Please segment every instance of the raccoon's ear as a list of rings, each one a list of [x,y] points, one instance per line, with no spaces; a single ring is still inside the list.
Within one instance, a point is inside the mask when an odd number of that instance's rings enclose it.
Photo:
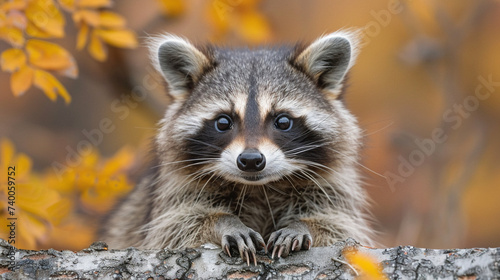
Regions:
[[[175,98],[183,98],[191,90],[202,75],[212,64],[211,60],[201,51],[194,46],[189,41],[174,35],[167,34],[150,40],[150,46],[151,58],[157,70],[162,73],[168,84],[170,95]]]
[[[312,78],[321,89],[329,93],[331,98],[337,98],[341,93],[344,79],[348,71],[354,63],[357,53],[357,36],[355,32],[336,32],[331,34],[321,37],[305,48],[306,49],[299,50],[293,59],[292,64]]]

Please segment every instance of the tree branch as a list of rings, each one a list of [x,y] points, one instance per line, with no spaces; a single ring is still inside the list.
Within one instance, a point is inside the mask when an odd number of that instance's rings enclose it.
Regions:
[[[295,252],[285,259],[270,260],[265,254],[258,254],[258,266],[248,266],[240,258],[230,258],[217,247],[208,245],[196,249],[174,250],[140,250],[133,248],[118,250],[108,249],[104,242],[96,242],[88,248],[78,252],[49,250],[36,251],[15,249],[4,240],[0,240],[0,279],[55,279],[59,278],[82,279],[250,279],[355,279],[355,272],[346,262],[342,254],[343,250],[356,250],[361,253],[368,254],[380,263],[384,273],[392,279],[434,279],[438,278],[463,279],[474,279],[479,278],[496,279],[500,278],[500,248],[439,250],[418,248],[406,246],[384,249],[374,249],[361,246],[351,238],[329,247],[315,247],[308,251]],[[14,260],[16,266],[12,269],[11,256]]]

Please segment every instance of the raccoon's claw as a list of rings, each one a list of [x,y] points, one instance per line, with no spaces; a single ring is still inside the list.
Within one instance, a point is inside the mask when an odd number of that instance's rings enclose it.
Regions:
[[[236,246],[238,249],[241,258],[246,261],[247,265],[250,265],[250,261],[252,260],[254,265],[257,265],[256,250],[266,249],[265,243],[263,239],[260,234],[249,228],[245,226],[245,229],[241,228],[233,229],[228,233],[223,235],[221,244],[227,254],[231,257],[230,250],[231,246]]]
[[[291,251],[309,250],[312,245],[312,237],[307,228],[304,224],[298,222],[272,233],[268,241],[267,250],[273,248],[271,256],[273,260],[277,252],[277,257],[287,257]]]

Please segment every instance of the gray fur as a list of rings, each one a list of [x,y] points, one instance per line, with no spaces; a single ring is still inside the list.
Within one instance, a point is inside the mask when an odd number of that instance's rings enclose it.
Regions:
[[[167,36],[151,48],[159,53],[159,61],[153,56],[158,69],[162,71],[170,87],[171,95],[182,93],[183,98],[176,98],[166,111],[156,138],[156,149],[159,165],[154,167],[156,175],[139,184],[126,201],[117,207],[104,226],[104,234],[100,237],[113,248],[133,246],[144,248],[174,248],[198,246],[207,242],[237,247],[242,255],[262,248],[260,236],[267,240],[273,232],[283,229],[279,234],[297,233],[284,241],[271,237],[269,248],[284,248],[277,254],[285,257],[296,238],[303,249],[307,249],[306,242],[308,233],[314,246],[328,246],[341,239],[352,237],[366,245],[372,245],[366,214],[367,205],[365,193],[361,186],[357,170],[360,133],[356,120],[337,97],[346,73],[352,65],[357,53],[355,35],[340,31],[321,38],[305,48],[295,47],[249,50],[214,49],[210,52],[199,51],[188,42],[177,37]],[[217,118],[222,113],[234,116],[234,128],[224,136],[231,140],[219,147],[220,154],[209,156],[200,152],[197,159],[189,158],[189,144],[207,127],[207,123]],[[299,124],[302,119],[307,130],[324,140],[321,144],[311,142],[289,151],[276,144],[281,135],[267,121],[280,112],[286,112]],[[248,181],[236,166],[235,158],[248,145],[248,137],[256,138],[251,142],[269,159],[259,181]],[[249,88],[255,91],[252,100],[258,104],[259,126],[254,124],[249,132],[245,125]],[[168,64],[169,59],[164,59],[166,54],[200,61],[187,60],[192,70],[178,69]],[[192,88],[182,85],[179,73],[185,72],[195,76]],[[322,155],[312,154],[312,160],[301,158],[301,153],[307,153],[308,148],[321,149]],[[248,238],[242,246],[238,241],[237,234]],[[335,61],[336,65],[325,65],[324,61]],[[330,54],[340,59],[329,59]]]

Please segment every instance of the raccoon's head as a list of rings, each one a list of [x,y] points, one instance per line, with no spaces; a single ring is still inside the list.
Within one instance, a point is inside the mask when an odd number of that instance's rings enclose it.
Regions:
[[[342,99],[343,85],[346,74],[356,58],[356,40],[352,33],[338,32],[319,38],[310,45],[250,50],[244,49],[234,50],[211,47],[197,48],[186,40],[169,34],[160,38],[152,45],[152,59],[166,80],[173,102],[169,107],[161,124],[161,129],[157,139],[158,149],[163,166],[171,166],[170,172],[185,172],[196,178],[203,177],[250,185],[260,185],[279,180],[313,180],[320,173],[335,174],[336,170],[351,164],[356,159],[359,142],[359,131],[354,118],[345,108]]]

